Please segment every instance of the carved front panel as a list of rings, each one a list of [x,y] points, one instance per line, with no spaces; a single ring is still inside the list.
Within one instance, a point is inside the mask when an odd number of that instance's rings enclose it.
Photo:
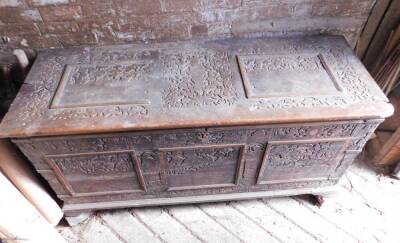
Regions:
[[[262,184],[280,183],[284,182],[319,179],[324,178],[328,178],[336,167],[341,154],[346,144],[346,140],[342,141],[303,141],[272,141],[268,143],[258,176],[257,183]]]
[[[134,152],[129,151],[124,152],[111,152],[103,153],[81,154],[47,156],[48,163],[53,167],[60,181],[67,190],[74,196],[85,195],[94,195],[109,194],[125,192],[133,192],[145,190],[141,176],[142,171],[136,160]]]
[[[350,164],[369,135],[381,120],[366,121],[362,121],[256,126],[203,128],[137,132],[76,136],[32,138],[15,140],[24,153],[31,159],[35,166],[49,182],[58,195],[68,202],[75,203],[93,201],[132,200],[173,197],[291,189],[331,185],[338,179]]]
[[[198,189],[203,188],[235,186],[238,183],[241,171],[242,160],[242,156],[244,145],[209,145],[211,146],[182,147],[164,148],[160,149],[162,159],[163,173],[167,182],[168,190]]]

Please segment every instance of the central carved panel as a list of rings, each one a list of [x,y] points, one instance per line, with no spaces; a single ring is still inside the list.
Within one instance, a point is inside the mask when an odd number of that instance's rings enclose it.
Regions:
[[[303,54],[299,55],[242,55],[238,56],[238,61],[246,93],[247,98],[259,98],[282,97],[333,95],[338,95],[342,89],[330,70],[322,55],[312,54]]]
[[[164,105],[167,107],[180,108],[192,106],[196,107],[207,106],[213,106],[224,105],[229,106],[235,103],[238,99],[237,94],[232,82],[232,72],[229,60],[229,55],[225,52],[201,51],[195,52],[186,52],[167,55],[163,56],[163,76],[169,85],[162,92]]]
[[[128,104],[148,104],[148,83],[154,81],[150,71],[150,64],[142,63],[132,63],[128,64],[112,64],[114,65],[93,64],[66,65],[58,87],[51,103],[50,108],[70,108],[77,107],[98,106]]]
[[[189,147],[184,147],[164,148],[160,149],[164,174],[169,190],[176,190],[195,189],[217,187],[235,186],[238,183],[240,170],[242,161],[242,156],[244,145],[238,145],[216,145]]]

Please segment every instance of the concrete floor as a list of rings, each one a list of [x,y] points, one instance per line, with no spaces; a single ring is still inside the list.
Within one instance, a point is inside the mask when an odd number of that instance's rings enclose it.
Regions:
[[[193,205],[130,209],[99,212],[81,224],[73,227],[58,226],[58,231],[70,242],[88,242],[92,243],[113,242],[230,242],[304,242],[308,243],[317,242],[400,242],[400,182],[394,179],[379,175],[367,167],[361,162],[357,161],[350,168],[337,186],[337,193],[332,197],[327,198],[320,208],[309,203],[304,196],[229,202],[225,203],[212,203]]]

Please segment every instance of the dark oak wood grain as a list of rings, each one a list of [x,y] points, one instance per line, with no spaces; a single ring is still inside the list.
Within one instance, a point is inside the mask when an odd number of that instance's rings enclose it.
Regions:
[[[59,49],[44,51],[40,53],[18,95],[0,127],[0,137],[46,136],[129,131],[137,130],[204,127],[226,125],[258,125],[295,122],[343,120],[366,118],[383,118],[393,113],[393,108],[342,37],[305,37],[301,38],[240,39],[213,41],[183,42],[141,45]]]
[[[18,96],[0,127],[0,137],[11,137],[64,202],[64,211],[72,215],[81,211],[108,208],[208,201],[303,193],[334,185],[362,148],[379,123],[394,109],[341,37],[306,37],[283,39],[242,39],[218,41],[191,42],[49,50],[40,54]]]

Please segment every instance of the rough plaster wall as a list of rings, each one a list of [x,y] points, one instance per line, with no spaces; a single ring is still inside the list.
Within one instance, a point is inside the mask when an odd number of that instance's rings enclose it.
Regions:
[[[225,38],[239,36],[281,35],[327,33],[344,35],[350,43],[354,45],[373,5],[375,0],[108,0],[0,0],[0,49],[6,51],[16,47],[35,48],[61,47],[75,45],[128,43],[133,42],[160,41],[168,41],[201,38]]]

